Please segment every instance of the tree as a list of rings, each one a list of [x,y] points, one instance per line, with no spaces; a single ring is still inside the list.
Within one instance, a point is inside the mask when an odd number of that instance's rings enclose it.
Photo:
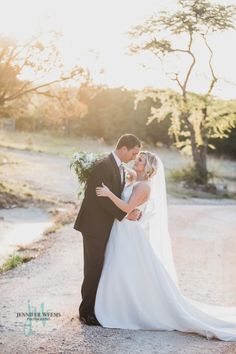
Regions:
[[[189,57],[189,61],[186,65],[186,71],[172,73],[171,79],[175,81],[182,94],[178,95],[172,92],[167,95],[156,91],[156,95],[152,93],[154,100],[158,97],[162,102],[160,109],[152,108],[148,123],[156,119],[160,121],[171,114],[171,121],[170,134],[174,135],[177,148],[186,150],[190,148],[194,163],[194,167],[199,175],[201,184],[207,185],[208,180],[207,161],[207,152],[209,137],[220,138],[226,137],[228,132],[236,125],[236,108],[233,100],[226,105],[219,107],[218,101],[213,98],[212,93],[217,83],[218,79],[214,69],[213,60],[214,53],[209,39],[212,33],[235,29],[235,22],[236,6],[229,5],[212,4],[206,0],[178,0],[179,9],[175,12],[171,13],[163,11],[158,15],[153,16],[140,25],[133,28],[129,33],[134,40],[130,48],[132,53],[139,53],[143,51],[150,52],[158,58],[162,60],[168,56],[173,58],[176,54]],[[209,54],[208,67],[210,76],[206,92],[200,96],[189,91],[189,82],[192,77],[200,53],[194,50],[195,41],[201,41],[202,48],[207,50]],[[149,89],[137,98],[137,102],[151,94]],[[176,45],[178,38],[185,39],[185,47]]]
[[[89,76],[88,71],[78,66],[73,68],[67,73],[63,72],[63,64],[61,61],[60,54],[56,45],[59,34],[50,30],[46,36],[42,33],[37,35],[22,43],[10,38],[0,36],[0,117],[6,115],[17,114],[16,105],[16,100],[20,99],[25,96],[34,94],[41,95],[47,95],[50,97],[51,93],[47,90],[49,86],[67,81],[73,79],[83,79],[88,80]],[[27,80],[21,78],[25,72],[31,78]],[[54,72],[54,78],[49,74]]]
[[[42,98],[40,103],[36,104],[36,109],[32,104],[32,116],[36,115],[40,115],[43,119],[46,126],[48,130],[53,129],[54,132],[57,131],[63,132],[63,135],[70,136],[73,130],[71,122],[79,119],[84,117],[88,111],[88,106],[81,101],[79,93],[80,89],[75,87],[61,88],[57,87],[50,91],[50,93],[54,99],[46,97]]]

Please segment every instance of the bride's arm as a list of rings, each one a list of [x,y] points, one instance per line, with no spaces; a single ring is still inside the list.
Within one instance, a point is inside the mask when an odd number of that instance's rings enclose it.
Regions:
[[[128,214],[138,206],[148,199],[150,191],[150,187],[148,184],[144,183],[140,183],[134,187],[132,194],[128,202],[123,201],[110,191],[108,187],[106,187],[103,183],[103,187],[98,187],[96,188],[96,192],[97,196],[102,197],[106,197],[110,198],[115,205],[123,211],[127,213]]]

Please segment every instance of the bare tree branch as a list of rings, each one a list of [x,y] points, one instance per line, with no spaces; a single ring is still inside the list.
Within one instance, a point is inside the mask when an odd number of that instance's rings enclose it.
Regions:
[[[188,53],[192,58],[192,62],[187,72],[187,74],[183,84],[183,93],[185,100],[186,98],[186,90],[188,81],[192,72],[194,66],[196,62],[196,59],[192,51],[191,51],[193,39],[193,35],[191,31],[189,34],[190,38],[189,36]]]
[[[210,57],[208,63],[211,73],[212,77],[212,81],[211,82],[208,90],[206,94],[206,96],[209,96],[211,94],[214,87],[218,80],[218,79],[215,74],[212,63],[213,56],[213,52],[209,44],[205,35],[206,34],[202,34],[202,38],[204,39],[205,44],[208,49],[210,53]]]
[[[174,73],[175,76],[173,80],[176,81],[182,91],[184,90],[184,88],[179,79],[179,77],[178,73]]]

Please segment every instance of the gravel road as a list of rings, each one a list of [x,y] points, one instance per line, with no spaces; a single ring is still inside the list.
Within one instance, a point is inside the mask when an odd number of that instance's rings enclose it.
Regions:
[[[81,325],[77,318],[83,269],[82,239],[80,234],[73,229],[73,224],[68,224],[51,236],[42,238],[41,244],[46,243],[47,247],[37,258],[0,276],[1,299],[0,304],[1,319],[0,326],[0,354],[57,353],[164,353],[206,354],[211,353],[236,353],[236,344],[206,339],[197,335],[172,332],[113,330]],[[181,288],[184,294],[197,300],[215,304],[236,306],[236,278],[235,274],[236,260],[235,254],[236,246],[236,203],[231,201],[181,200],[169,198],[169,221],[175,260]],[[76,202],[77,184],[75,178],[68,168],[69,159],[44,154],[0,148],[9,158],[19,160],[21,164],[5,165],[1,166],[1,173],[7,180],[30,184],[31,189],[58,199]],[[38,321],[27,322],[24,317],[17,317],[17,313],[22,313],[34,310],[40,312],[40,305],[42,311],[50,311],[54,314],[48,322]]]

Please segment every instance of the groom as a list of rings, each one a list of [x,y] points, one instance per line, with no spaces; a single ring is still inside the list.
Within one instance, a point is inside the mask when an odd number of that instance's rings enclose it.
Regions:
[[[103,182],[110,190],[120,198],[125,182],[125,174],[122,162],[126,163],[135,159],[141,147],[141,142],[134,134],[125,134],[120,137],[116,146],[115,151],[111,152],[109,156],[97,164],[90,176],[88,180],[84,198],[78,215],[74,224],[74,228],[82,233],[83,239],[84,265],[84,278],[81,290],[82,297],[82,301],[79,308],[79,318],[82,323],[90,325],[99,325],[94,312],[96,293],[103,266],[105,250],[106,246],[114,220],[117,219],[120,221],[126,216],[129,220],[137,220],[141,214],[138,210],[134,210],[128,215],[113,204],[109,198],[99,198],[96,194],[96,187],[101,186]]]

